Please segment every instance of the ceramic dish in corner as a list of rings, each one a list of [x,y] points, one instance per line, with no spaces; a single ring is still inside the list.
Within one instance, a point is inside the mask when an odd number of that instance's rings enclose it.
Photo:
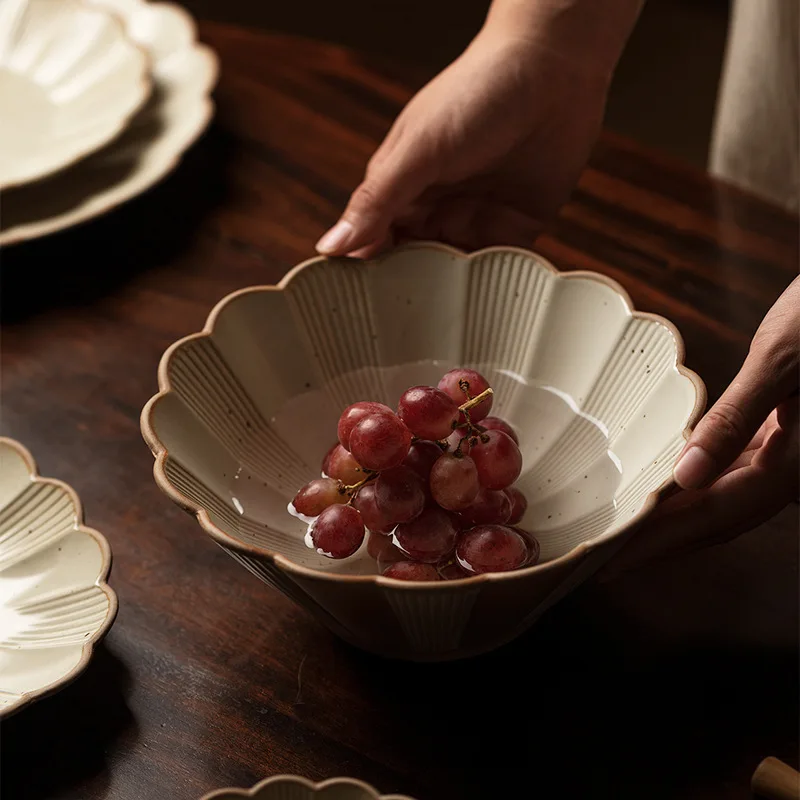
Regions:
[[[90,6],[77,0],[3,0],[0,9],[0,189],[28,183],[60,170],[104,146],[121,133],[134,113],[143,105],[151,91],[146,53],[128,38],[120,21],[106,9]]]
[[[111,564],[111,553],[107,542],[101,534],[84,526],[80,500],[70,487],[59,481],[40,477],[30,453],[14,440],[0,437],[0,717],[7,716],[28,704],[60,689],[78,676],[88,663],[96,644],[111,626],[117,611],[117,598],[106,582]]]
[[[153,94],[122,136],[90,157],[44,181],[4,192],[0,220],[0,246],[26,241],[59,231],[100,216],[147,190],[167,175],[178,163],[183,154],[205,129],[214,111],[210,93],[218,74],[218,61],[212,50],[198,42],[194,20],[182,7],[169,3],[151,3],[144,0],[84,0],[87,4],[115,15],[124,23],[127,34],[150,57]]]
[[[245,797],[251,800],[414,800],[406,795],[381,795],[372,787],[362,782],[347,778],[336,778],[316,784],[297,776],[280,775],[269,778],[249,789],[222,789],[206,795],[201,800],[240,800]]]

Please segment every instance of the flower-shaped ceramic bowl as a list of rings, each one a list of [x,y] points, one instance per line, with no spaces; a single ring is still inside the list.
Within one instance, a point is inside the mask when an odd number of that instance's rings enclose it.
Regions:
[[[282,775],[268,778],[250,789],[223,789],[204,796],[203,800],[240,800],[245,797],[254,800],[413,800],[413,798],[399,795],[381,795],[372,787],[362,782],[346,778],[336,778],[315,784],[302,777]]]
[[[705,403],[704,384],[683,366],[683,343],[670,322],[634,310],[621,287],[594,273],[560,273],[535,253],[499,247],[468,255],[440,245],[419,244],[398,249],[372,262],[315,258],[293,269],[277,287],[255,287],[231,294],[213,310],[203,331],[176,343],[164,354],[159,371],[160,392],[144,407],[142,431],[155,457],[155,481],[168,496],[196,516],[204,530],[245,567],[310,610],[345,640],[385,656],[424,660],[455,658],[486,651],[512,639],[614,554],[671,483],[673,465]],[[433,382],[453,366],[472,366],[483,372],[495,389],[494,413],[509,419],[519,431],[524,462],[520,485],[531,503],[522,524],[540,539],[542,563],[520,571],[438,583],[404,583],[379,576],[364,549],[345,561],[330,561],[304,546],[304,525],[286,512],[287,503],[302,484],[319,475],[321,459],[335,438],[337,416],[347,404],[367,398],[393,405],[407,386]]]
[[[39,477],[32,456],[20,444],[10,439],[0,438],[0,716],[5,716],[40,698],[61,688],[79,675],[88,663],[95,645],[111,626],[117,611],[116,596],[106,583],[111,564],[110,548],[100,533],[83,526],[80,500],[72,489],[60,481]]]
[[[129,119],[147,99],[151,88],[146,54],[127,38],[121,22],[105,11],[74,0],[4,0],[0,7],[0,106],[4,110],[0,122],[0,189],[40,178],[62,168],[106,144],[123,130]]]

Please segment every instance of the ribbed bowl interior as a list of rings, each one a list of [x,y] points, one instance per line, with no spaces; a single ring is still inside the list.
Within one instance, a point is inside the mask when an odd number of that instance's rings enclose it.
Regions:
[[[165,477],[177,493],[207,513],[212,524],[243,546],[281,554],[297,565],[341,574],[370,574],[375,565],[363,551],[342,562],[316,555],[303,544],[304,525],[287,513],[286,506],[301,485],[319,475],[321,458],[335,439],[336,421],[343,407],[360,399],[378,400],[394,406],[405,387],[434,382],[452,366],[472,366],[484,372],[495,389],[495,413],[508,419],[519,432],[525,464],[519,483],[531,502],[522,525],[541,541],[543,562],[553,560],[624,527],[643,507],[648,496],[668,481],[687,429],[702,404],[702,384],[681,366],[682,348],[671,326],[661,319],[634,313],[619,287],[598,275],[558,272],[534,253],[497,248],[470,256],[436,245],[404,247],[373,263],[320,259],[296,269],[278,288],[256,288],[233,295],[214,312],[206,333],[183,341],[166,354],[161,371],[162,393],[146,412],[152,432],[166,451]]]

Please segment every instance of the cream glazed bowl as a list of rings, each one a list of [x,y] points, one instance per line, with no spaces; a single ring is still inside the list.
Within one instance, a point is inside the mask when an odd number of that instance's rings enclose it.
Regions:
[[[223,789],[204,796],[201,800],[239,800],[246,797],[252,800],[413,800],[413,798],[399,795],[381,795],[372,787],[362,782],[346,778],[335,778],[316,784],[298,776],[280,775],[265,780],[250,789]]]
[[[204,531],[247,569],[309,610],[344,640],[379,655],[415,660],[445,660],[486,652],[518,636],[549,608],[612,557],[671,484],[674,463],[705,404],[705,387],[683,364],[684,348],[678,332],[663,318],[634,311],[624,291],[608,278],[589,272],[561,273],[538,255],[518,249],[494,248],[468,255],[442,245],[418,243],[400,248],[372,261],[315,258],[292,269],[278,285],[243,289],[225,298],[213,310],[203,331],[177,342],[166,351],[159,366],[159,391],[142,412],[142,432],[156,459],[153,474],[162,491],[197,518]],[[519,432],[524,464],[519,484],[530,501],[521,526],[535,533],[541,544],[541,563],[518,571],[437,583],[402,582],[379,576],[364,547],[349,559],[332,562],[304,545],[305,525],[288,514],[285,507],[300,486],[319,475],[321,459],[335,439],[337,416],[351,402],[372,398],[394,407],[407,386],[432,383],[453,366],[472,366],[485,374],[496,392],[493,413],[508,419]]]

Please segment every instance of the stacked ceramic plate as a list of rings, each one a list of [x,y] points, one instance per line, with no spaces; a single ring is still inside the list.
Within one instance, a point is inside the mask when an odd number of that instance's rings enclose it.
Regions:
[[[149,188],[168,173],[208,123],[213,107],[209,96],[218,71],[214,53],[197,42],[194,21],[181,7],[166,3],[149,3],[144,0],[1,0],[0,5],[0,245],[29,240],[83,222],[108,211]]]

